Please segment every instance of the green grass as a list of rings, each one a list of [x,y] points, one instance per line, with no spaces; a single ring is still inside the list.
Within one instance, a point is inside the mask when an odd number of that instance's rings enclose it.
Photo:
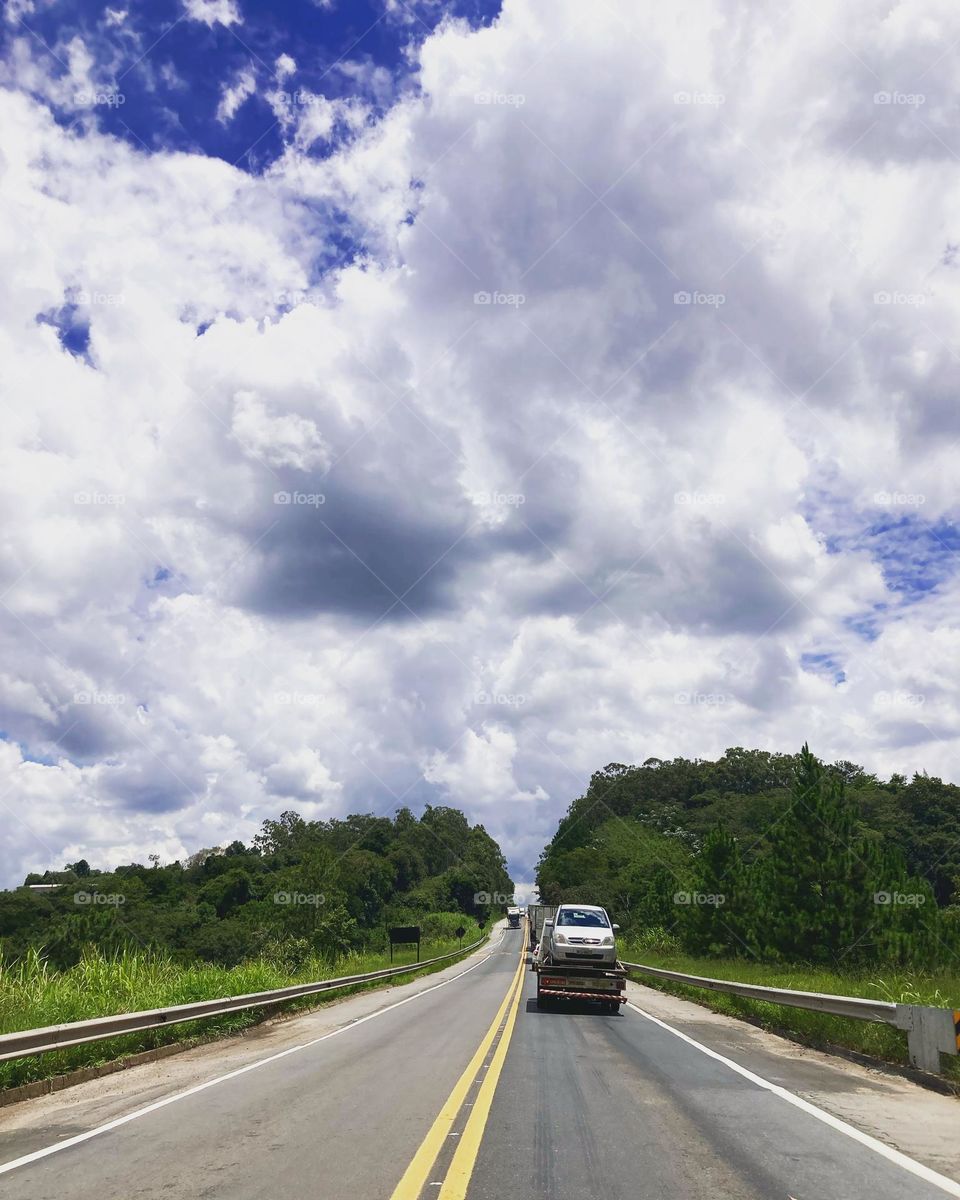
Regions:
[[[289,972],[265,958],[226,968],[206,964],[182,965],[159,953],[128,951],[108,957],[93,949],[86,952],[76,966],[64,971],[52,970],[36,951],[11,966],[0,965],[0,1034],[92,1018],[280,988],[291,985],[373,971],[390,966],[389,953],[350,954],[332,963],[318,958],[308,959],[297,972]],[[76,1068],[97,1065],[173,1042],[196,1041],[238,1032],[262,1020],[263,1009],[256,1009],[174,1025],[26,1058],[0,1063],[0,1087],[11,1087],[61,1074]],[[407,981],[412,976],[404,974],[378,984],[359,984],[285,1003],[283,1012],[307,1008],[368,988]],[[421,944],[421,960],[458,950],[457,939],[443,938]],[[407,947],[395,949],[393,965],[415,964],[415,951]],[[476,923],[464,918],[466,946],[480,937]],[[417,973],[427,974],[449,963]]]
[[[749,960],[697,958],[660,948],[624,945],[621,952],[624,959],[670,970],[738,982],[914,1004],[960,1009],[960,975],[953,973],[925,973],[898,969],[842,972],[813,966],[764,964]],[[645,975],[634,976],[644,984],[697,1002],[718,1012],[752,1020],[767,1028],[788,1034],[813,1046],[840,1046],[893,1063],[907,1064],[907,1035],[891,1026],[798,1009],[691,987]],[[947,1077],[960,1083],[960,1058],[945,1059]]]

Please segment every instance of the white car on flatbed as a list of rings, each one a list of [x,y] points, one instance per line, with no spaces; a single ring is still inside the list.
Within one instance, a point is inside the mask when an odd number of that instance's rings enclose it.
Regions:
[[[553,962],[588,965],[615,965],[617,961],[615,933],[619,926],[613,924],[604,908],[592,905],[561,904],[557,909],[550,929],[548,955]],[[539,958],[544,959],[543,946]]]

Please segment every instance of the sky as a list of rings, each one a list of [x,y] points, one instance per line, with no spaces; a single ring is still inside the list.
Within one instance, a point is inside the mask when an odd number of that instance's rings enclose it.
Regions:
[[[99,868],[251,838],[263,820],[291,807],[312,819],[451,803],[501,841],[515,879],[526,884],[564,809],[605,763],[716,756],[736,745],[854,760],[883,775],[924,770],[957,783],[960,654],[956,460],[960,241],[960,11],[945,0],[823,0],[775,6],[750,0],[680,0],[668,6],[604,0],[287,0],[183,0],[135,5],[5,0],[0,46],[0,885],[83,856]]]

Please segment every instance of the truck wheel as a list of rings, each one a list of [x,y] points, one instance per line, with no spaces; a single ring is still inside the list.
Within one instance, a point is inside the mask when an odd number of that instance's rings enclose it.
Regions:
[[[620,1005],[618,1001],[609,1001],[605,1006],[607,1013],[611,1015],[616,1015],[619,1013]]]

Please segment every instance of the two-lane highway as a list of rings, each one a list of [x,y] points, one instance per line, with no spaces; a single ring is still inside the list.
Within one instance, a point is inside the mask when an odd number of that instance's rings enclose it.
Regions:
[[[287,1022],[285,1048],[250,1059],[250,1049],[226,1046],[218,1073],[198,1054],[196,1081],[176,1089],[136,1068],[129,1088],[104,1081],[0,1113],[0,1187],[8,1200],[59,1200],[66,1195],[95,1195],[100,1200],[194,1197],[269,1200],[307,1195],[329,1200],[501,1200],[505,1196],[534,1200],[620,1199],[851,1200],[929,1200],[960,1194],[959,1186],[784,1092],[693,1040],[628,1006],[616,1017],[577,1007],[537,1010],[534,977],[526,967],[522,931],[507,931],[488,953],[406,989],[350,998],[334,1008]],[[295,1029],[309,1034],[322,1018],[327,1031],[295,1041]],[[148,1091],[136,1088],[137,1077],[152,1080]]]

